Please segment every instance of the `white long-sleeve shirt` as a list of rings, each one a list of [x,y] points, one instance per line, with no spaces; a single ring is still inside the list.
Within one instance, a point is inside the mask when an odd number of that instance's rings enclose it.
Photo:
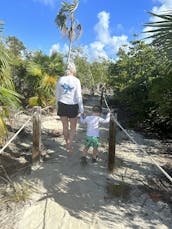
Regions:
[[[99,126],[100,124],[109,123],[110,119],[110,113],[108,113],[105,119],[99,116],[94,115],[88,116],[87,115],[84,119],[81,115],[80,120],[80,122],[83,123],[87,124],[87,131],[86,135],[88,136],[99,137]]]
[[[77,77],[73,76],[64,76],[60,77],[57,83],[56,88],[56,98],[57,102],[59,101],[65,104],[74,105],[74,104],[78,104],[79,105],[79,109],[80,113],[84,113],[83,103],[82,98],[81,89],[81,85],[80,81]]]

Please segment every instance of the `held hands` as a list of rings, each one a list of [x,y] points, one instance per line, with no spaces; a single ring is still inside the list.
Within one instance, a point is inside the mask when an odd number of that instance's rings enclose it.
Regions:
[[[79,113],[78,116],[79,119],[82,118],[84,119],[86,116],[84,113]]]
[[[87,116],[83,113],[82,113],[79,115],[83,118],[85,118]]]

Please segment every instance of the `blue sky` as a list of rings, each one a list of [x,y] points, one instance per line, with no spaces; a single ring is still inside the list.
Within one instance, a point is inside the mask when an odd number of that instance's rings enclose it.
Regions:
[[[144,23],[154,20],[145,11],[151,11],[156,13],[160,13],[169,9],[172,9],[172,0],[80,0],[78,8],[75,14],[77,21],[82,24],[83,32],[79,40],[72,45],[76,46],[80,45],[91,60],[99,56],[106,57],[113,57],[121,45],[125,44],[134,39],[132,34],[142,34],[143,30],[148,29],[143,26]],[[4,22],[4,29],[3,36],[14,36],[23,42],[28,50],[41,50],[46,54],[50,54],[53,49],[64,53],[67,51],[68,45],[67,41],[62,36],[54,21],[56,15],[61,5],[61,0],[1,0],[0,20]],[[73,2],[69,0],[65,0],[68,2]]]

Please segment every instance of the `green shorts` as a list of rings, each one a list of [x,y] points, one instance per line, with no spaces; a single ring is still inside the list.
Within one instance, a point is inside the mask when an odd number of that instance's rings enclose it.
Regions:
[[[99,137],[87,136],[86,139],[85,145],[86,149],[89,149],[92,145],[93,149],[97,149],[99,144]]]

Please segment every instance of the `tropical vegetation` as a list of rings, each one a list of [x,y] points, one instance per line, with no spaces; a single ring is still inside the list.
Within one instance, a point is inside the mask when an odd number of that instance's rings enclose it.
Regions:
[[[87,88],[91,91],[95,91],[100,84],[113,90],[113,106],[117,107],[130,115],[128,124],[133,127],[148,127],[153,130],[166,132],[170,133],[172,126],[172,67],[171,50],[172,46],[171,25],[171,11],[166,14],[160,15],[151,14],[154,16],[158,16],[161,20],[154,23],[145,23],[145,26],[153,26],[150,31],[148,37],[152,39],[152,43],[146,43],[146,39],[140,40],[136,36],[130,43],[128,47],[121,47],[117,54],[118,58],[112,61],[104,59],[95,60],[90,62],[81,47],[72,47],[73,41],[77,38],[81,31],[81,25],[76,23],[74,13],[78,6],[79,1],[75,0],[73,4],[62,2],[62,7],[57,14],[56,21],[57,26],[65,33],[69,40],[69,51],[67,59],[74,61],[77,67],[77,76],[80,80],[83,88]],[[48,106],[55,107],[55,86],[59,76],[64,74],[66,63],[65,56],[58,52],[53,52],[52,55],[48,55],[39,50],[34,52],[27,49],[23,43],[16,37],[5,37],[1,36],[0,43],[0,144],[3,144],[3,136],[7,136],[8,130],[7,131],[6,121],[10,116],[11,110],[22,107],[24,109],[38,105],[43,107]],[[1,35],[3,30],[3,24],[1,21],[0,26]]]
[[[0,144],[2,144],[8,133],[5,120],[6,118],[10,118],[10,112],[12,109],[20,106],[20,99],[21,97],[15,90],[14,84],[12,78],[12,73],[11,75],[12,70],[10,64],[11,60],[7,50],[3,42],[2,36],[1,35],[0,44]],[[0,26],[0,30],[2,33],[3,28],[3,24],[1,21]]]

